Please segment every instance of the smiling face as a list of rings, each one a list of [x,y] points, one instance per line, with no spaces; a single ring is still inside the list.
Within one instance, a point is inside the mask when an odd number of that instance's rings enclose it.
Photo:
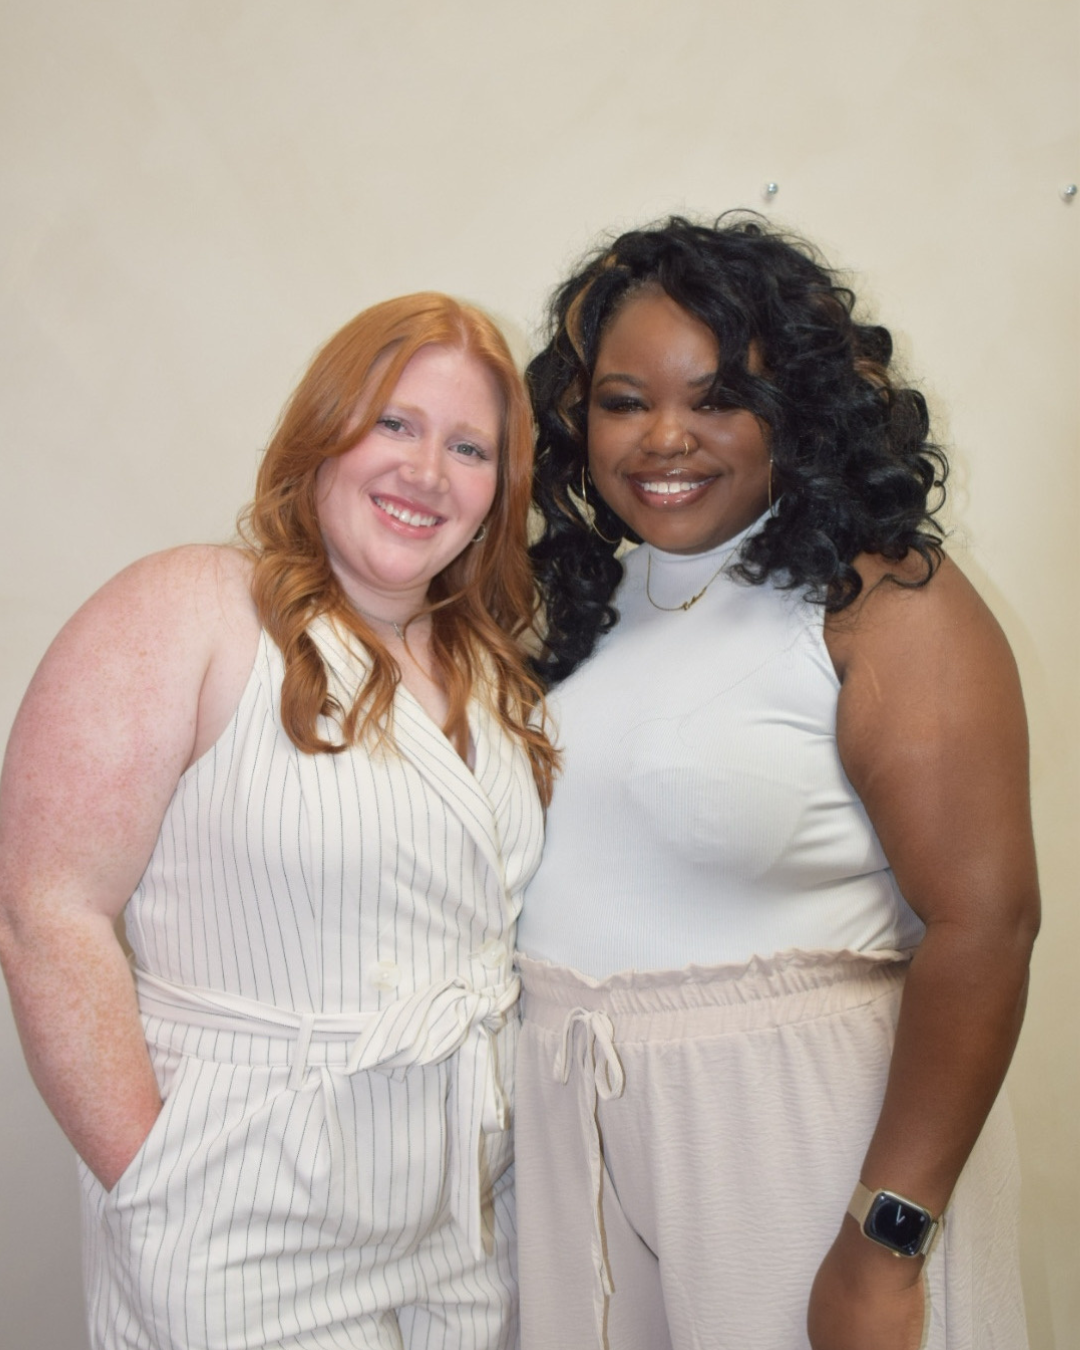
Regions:
[[[657,287],[638,292],[622,304],[602,337],[591,384],[588,413],[588,466],[597,489],[614,512],[645,541],[666,552],[689,554],[707,551],[733,537],[757,519],[768,506],[770,461],[765,424],[746,409],[714,406],[707,398],[718,368],[718,346],[712,331]]]
[[[371,430],[348,451],[321,464],[316,479],[319,521],[326,550],[335,575],[356,608],[384,619],[403,621],[423,606],[431,580],[467,547],[492,506],[496,490],[503,417],[501,396],[493,374],[475,357],[458,349],[430,344],[420,348],[408,362]]]

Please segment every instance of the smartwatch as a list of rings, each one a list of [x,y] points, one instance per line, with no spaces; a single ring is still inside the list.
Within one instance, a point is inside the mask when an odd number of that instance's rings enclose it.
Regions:
[[[872,1190],[860,1181],[856,1186],[847,1211],[857,1222],[866,1237],[885,1247],[898,1257],[915,1257],[928,1255],[942,1227],[942,1219],[933,1217],[927,1209],[900,1195],[887,1190]]]

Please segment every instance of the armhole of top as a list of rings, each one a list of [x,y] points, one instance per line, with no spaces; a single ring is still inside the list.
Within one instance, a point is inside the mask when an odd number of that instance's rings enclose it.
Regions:
[[[191,775],[195,775],[223,744],[234,736],[239,723],[263,686],[271,683],[272,677],[270,648],[275,647],[265,629],[260,627],[259,638],[252,667],[235,708],[220,734],[203,752],[199,757],[188,766],[178,781],[178,788]],[[279,710],[272,699],[271,703],[276,721],[280,721]]]

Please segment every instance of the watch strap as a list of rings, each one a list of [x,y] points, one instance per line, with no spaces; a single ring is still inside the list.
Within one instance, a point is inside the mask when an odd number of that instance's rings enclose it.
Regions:
[[[923,1206],[896,1192],[881,1188],[870,1188],[859,1180],[856,1185],[846,1212],[857,1221],[861,1232],[870,1240],[884,1246],[899,1258],[910,1254],[898,1250],[870,1233],[867,1228],[867,1221],[872,1208],[879,1197],[885,1196],[921,1211],[928,1218],[928,1227],[918,1250],[910,1256],[926,1256],[933,1248],[943,1228],[942,1216],[935,1217]]]

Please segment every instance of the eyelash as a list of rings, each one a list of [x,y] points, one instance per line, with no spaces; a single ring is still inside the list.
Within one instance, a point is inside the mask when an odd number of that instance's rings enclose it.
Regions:
[[[456,452],[461,453],[469,458],[475,458],[485,461],[490,460],[491,456],[484,448],[472,442],[465,441],[454,443],[450,448]],[[377,418],[377,425],[385,427],[394,434],[406,430],[406,424],[400,419],[387,414]]]
[[[490,455],[481,447],[471,442],[459,442],[453,448],[459,452],[467,453],[468,457],[475,457],[481,460],[486,461],[490,459]]]
[[[645,403],[641,400],[626,396],[614,396],[600,399],[599,404],[602,411],[614,413],[633,412],[645,409]],[[710,403],[706,402],[696,406],[692,411],[702,413],[708,413],[732,411],[736,405],[717,402]]]
[[[610,396],[599,399],[601,409],[607,412],[615,412],[636,411],[641,409],[645,406],[640,400],[625,396]]]

